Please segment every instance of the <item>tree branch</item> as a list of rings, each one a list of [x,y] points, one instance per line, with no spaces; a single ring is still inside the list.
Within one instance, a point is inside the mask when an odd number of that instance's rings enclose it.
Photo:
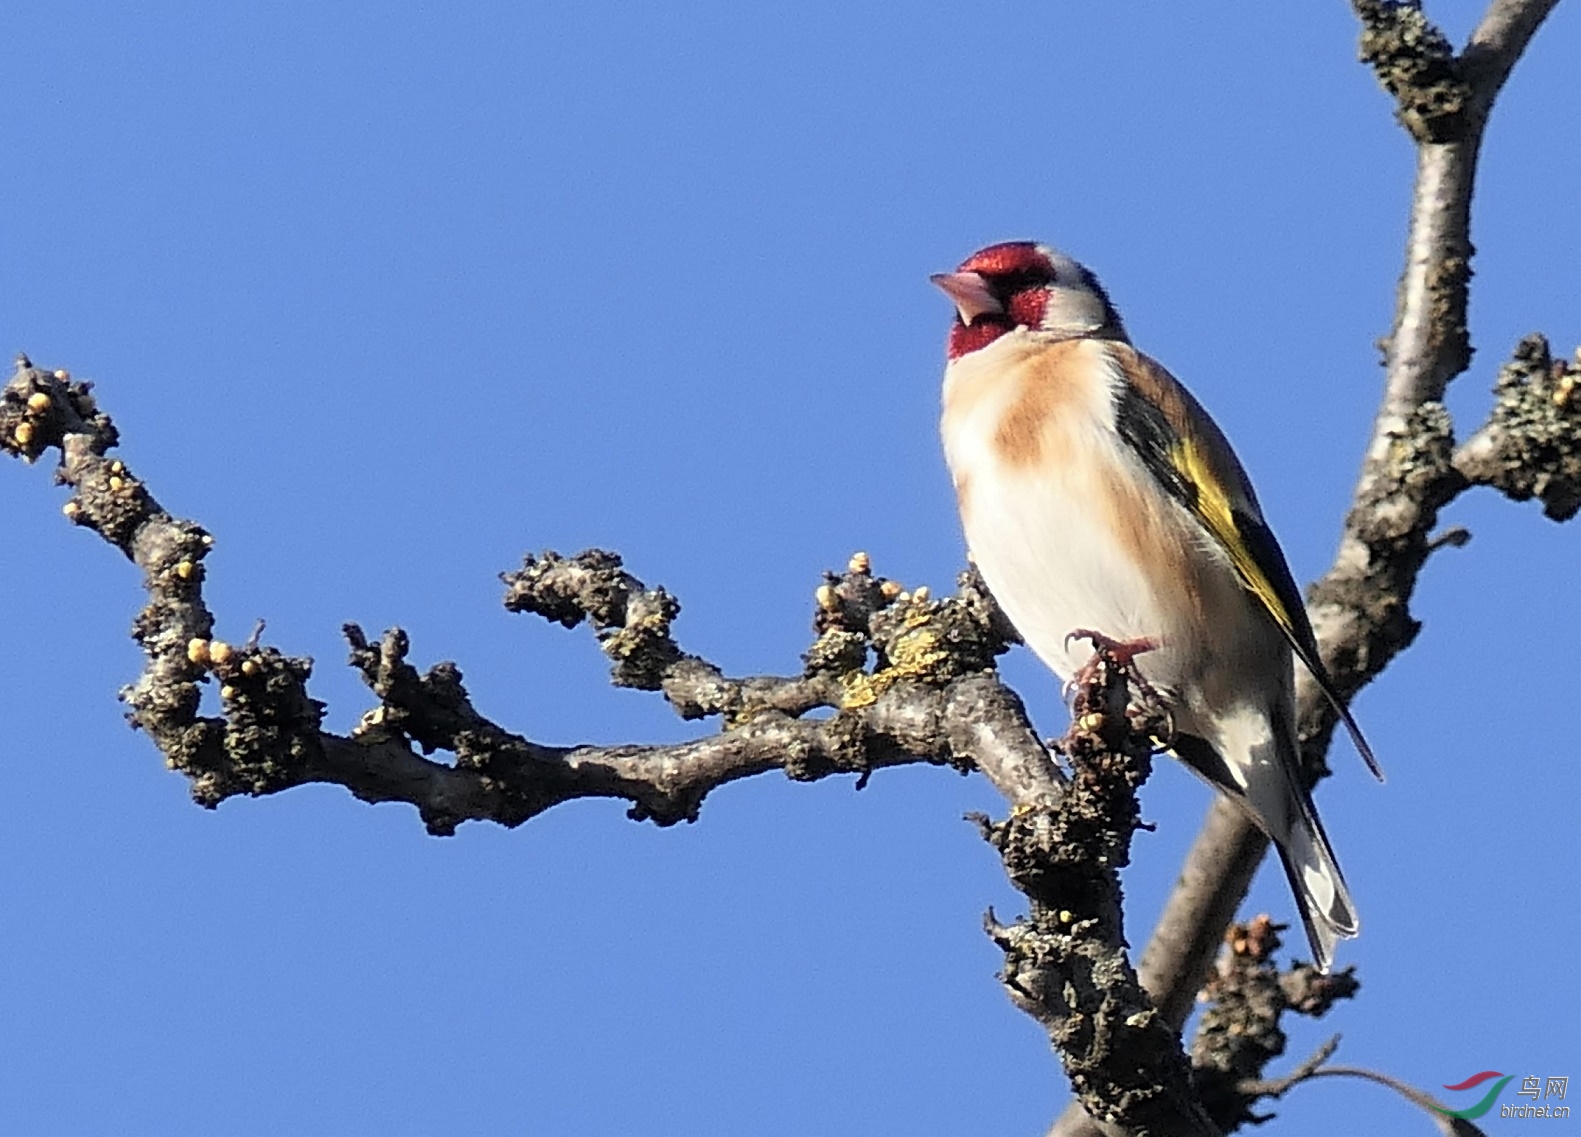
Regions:
[[[1250,1096],[1279,1098],[1297,1086],[1314,1079],[1326,1077],[1352,1077],[1373,1082],[1393,1090],[1428,1114],[1444,1137],[1486,1137],[1483,1130],[1466,1119],[1446,1116],[1440,1103],[1430,1095],[1388,1075],[1365,1068],[1325,1064],[1337,1047],[1338,1037],[1330,1040],[1302,1065],[1285,1077],[1262,1081],[1248,1081],[1241,1086],[1242,1092]]]
[[[1134,792],[1149,770],[1147,726],[1126,721],[1124,680],[1110,671],[1083,693],[1066,747],[1076,771],[1070,784],[1036,737],[1018,697],[999,682],[992,661],[1013,637],[975,577],[942,601],[875,576],[863,555],[817,589],[816,638],[800,675],[735,677],[675,644],[676,599],[632,577],[612,553],[532,557],[505,578],[507,608],[594,629],[618,685],[660,692],[684,719],[718,718],[720,732],[677,745],[549,746],[512,732],[475,709],[454,663],[416,671],[405,632],[393,628],[376,641],[347,624],[352,662],[378,700],[349,736],[323,730],[324,707],[307,693],[313,663],[259,643],[218,641],[202,590],[211,538],[198,524],[170,516],[122,460],[109,458],[118,434],[86,385],[23,360],[0,396],[0,447],[31,462],[58,446],[69,519],[100,534],[142,569],[149,599],[133,631],[146,656],[142,675],[122,692],[133,726],[146,731],[203,806],[314,782],[340,784],[364,801],[413,804],[431,833],[450,834],[465,819],[517,825],[563,801],[602,796],[629,802],[631,816],[664,824],[693,820],[715,786],[774,770],[806,780],[918,762],[981,770],[1013,806],[1007,821],[983,828],[1031,905],[1027,919],[988,928],[1007,956],[1003,980],[1015,1003],[1045,1026],[1087,1108],[1132,1132],[1216,1132],[1198,1100],[1177,1032],[1267,843],[1231,804],[1217,800],[1136,973],[1126,959],[1118,875],[1137,824]],[[1309,600],[1325,661],[1347,697],[1377,675],[1417,634],[1408,605],[1442,507],[1472,484],[1491,485],[1519,501],[1536,496],[1561,521],[1581,509],[1581,417],[1577,367],[1553,362],[1541,337],[1525,340],[1502,372],[1490,420],[1459,448],[1441,396],[1472,357],[1467,329],[1470,200],[1481,134],[1500,86],[1555,0],[1497,0],[1459,57],[1410,5],[1353,0],[1365,28],[1363,46],[1418,146],[1417,187],[1380,407],[1337,559]],[[1199,1038],[1198,1069],[1223,1075],[1214,1115],[1226,1126],[1246,1120],[1261,1082],[1249,1076],[1275,1054],[1270,1030],[1228,1045],[1229,1032]],[[1286,982],[1255,968],[1218,981],[1219,1018],[1262,1023],[1301,1002]],[[1335,718],[1308,683],[1299,694],[1305,760],[1315,779],[1321,770]],[[219,685],[221,714],[199,715],[201,683]]]
[[[1118,870],[1128,863],[1132,835],[1142,825],[1135,793],[1151,772],[1152,739],[1166,729],[1162,713],[1142,707],[1128,709],[1129,695],[1125,671],[1101,650],[1076,686],[1072,727],[1058,747],[1070,757],[1074,777],[1057,806],[1017,810],[998,826],[979,818],[985,836],[1000,853],[1011,881],[1029,898],[1029,916],[1005,926],[988,913],[986,929],[1006,955],[1001,980],[1014,1003],[1044,1026],[1085,1109],[1127,1133],[1216,1137],[1218,1132],[1199,1100],[1177,1030],[1155,1011],[1128,959]]]
[[[22,360],[0,396],[0,447],[32,463],[54,446],[62,453],[56,479],[75,491],[63,509],[70,521],[93,530],[142,568],[149,601],[133,627],[146,659],[142,675],[122,692],[132,725],[148,733],[171,767],[190,777],[194,799],[210,808],[237,794],[262,795],[317,781],[343,785],[362,801],[413,804],[431,833],[450,834],[464,820],[487,820],[513,827],[559,803],[587,796],[629,801],[631,816],[666,824],[695,819],[705,795],[728,782],[773,770],[804,780],[919,762],[981,770],[1016,806],[1047,805],[1059,800],[1064,777],[1035,735],[1018,697],[997,680],[992,659],[1007,646],[991,602],[973,577],[964,577],[959,595],[938,601],[874,577],[863,555],[817,590],[819,632],[800,676],[733,679],[709,662],[681,651],[669,633],[679,603],[624,572],[618,556],[594,551],[569,559],[546,553],[507,577],[506,606],[572,625],[587,619],[598,633],[618,685],[660,690],[684,718],[722,718],[721,733],[674,745],[552,746],[534,742],[491,721],[473,707],[456,665],[442,662],[421,676],[407,661],[408,638],[397,628],[373,645],[354,624],[346,627],[352,662],[379,700],[349,737],[321,729],[324,707],[307,693],[313,662],[255,642],[234,644],[212,638],[215,621],[202,596],[211,538],[199,525],[169,515],[123,460],[106,456],[120,439],[86,384]],[[220,684],[221,715],[199,715],[202,682]],[[453,766],[425,757],[441,749],[456,756]],[[836,711],[824,720],[804,716],[819,707]]]
[[[210,538],[197,524],[172,517],[122,460],[106,456],[119,437],[85,385],[22,361],[0,395],[0,444],[30,462],[59,446],[58,479],[75,490],[64,511],[73,522],[95,531],[143,568],[149,599],[134,628],[147,660],[138,680],[122,692],[132,724],[148,733],[172,767],[190,778],[194,799],[210,808],[239,793],[258,796],[313,782],[341,784],[363,801],[413,804],[432,834],[450,834],[467,819],[515,826],[564,801],[591,796],[626,800],[632,817],[666,824],[695,819],[707,793],[731,781],[778,769],[801,781],[918,761],[983,771],[1012,805],[1008,821],[982,827],[1031,904],[1027,919],[988,928],[1007,955],[1003,981],[1017,1004],[1044,1024],[1088,1105],[1139,1132],[1215,1134],[1194,1093],[1178,1031],[1154,1012],[1127,958],[1118,874],[1140,822],[1135,790],[1151,769],[1151,739],[1164,729],[1160,716],[1128,711],[1124,672],[1100,659],[1077,697],[1075,725],[1063,745],[1076,770],[1069,782],[1033,732],[1019,698],[998,681],[993,662],[1012,634],[973,572],[963,575],[958,594],[941,600],[875,576],[863,553],[817,588],[816,638],[800,676],[735,678],[676,645],[671,628],[681,606],[664,589],[645,586],[610,552],[528,556],[520,570],[504,575],[506,608],[594,629],[618,686],[660,691],[684,719],[721,719],[720,733],[679,744],[559,747],[535,742],[490,720],[472,704],[457,666],[443,662],[420,674],[408,661],[410,642],[399,628],[372,642],[357,625],[345,626],[351,661],[377,700],[348,737],[321,729],[324,707],[307,693],[313,664],[258,642],[263,628],[241,645],[218,640],[202,593]],[[218,683],[221,715],[200,715],[200,684]],[[440,750],[455,755],[451,765],[426,757]]]
[[[1442,1111],[1441,1105],[1430,1095],[1390,1076],[1366,1068],[1347,1066],[1324,1066],[1310,1071],[1303,1081],[1324,1077],[1352,1077],[1373,1082],[1391,1089],[1426,1112],[1444,1137],[1486,1137],[1484,1130],[1465,1119],[1448,1117]]]
[[[1304,962],[1282,972],[1273,962],[1282,928],[1264,914],[1244,924],[1232,924],[1215,974],[1202,992],[1209,1005],[1203,1013],[1191,1051],[1197,1086],[1210,1116],[1225,1131],[1270,1120],[1272,1116],[1252,1112],[1259,1098],[1272,1095],[1259,1082],[1268,1063],[1283,1054],[1288,1040],[1281,1021],[1287,1012],[1322,1018],[1340,1000],[1353,998],[1361,986],[1350,968],[1326,976]],[[1322,1064],[1337,1045],[1337,1038],[1296,1071]]]
[[[1470,207],[1481,139],[1497,95],[1527,44],[1557,0],[1495,0],[1458,57],[1417,6],[1376,0],[1352,0],[1362,26],[1361,55],[1396,101],[1396,113],[1417,145],[1417,174],[1393,328],[1386,343],[1384,391],[1334,564],[1309,592],[1308,608],[1325,663],[1343,697],[1352,697],[1415,639],[1419,626],[1408,611],[1418,575],[1430,552],[1440,510],[1471,483],[1542,496],[1551,516],[1569,516],[1576,478],[1574,441],[1581,428],[1568,393],[1575,381],[1555,378],[1550,401],[1562,417],[1551,436],[1527,428],[1521,416],[1496,412],[1463,453],[1455,453],[1450,417],[1440,401],[1449,382],[1469,366]],[[1222,935],[1266,852],[1267,840],[1230,801],[1215,799],[1140,961],[1139,973],[1163,1016],[1177,1026],[1184,1022]],[[1337,716],[1306,675],[1298,675],[1298,711],[1308,776],[1321,778]],[[1052,1128],[1055,1134],[1093,1133],[1094,1128],[1075,1102]],[[1518,469],[1535,454],[1548,454],[1556,464],[1522,476]],[[1517,400],[1525,408],[1541,401],[1528,391]]]
[[[1461,69],[1472,87],[1472,114],[1484,125],[1499,92],[1542,23],[1557,5],[1560,0],[1494,0],[1471,35],[1461,55]]]
[[[1340,692],[1350,698],[1413,640],[1419,627],[1407,608],[1441,509],[1469,484],[1454,462],[1453,435],[1448,413],[1438,400],[1449,380],[1466,368],[1471,354],[1464,323],[1468,293],[1469,211],[1477,143],[1498,89],[1551,2],[1516,5],[1500,2],[1473,38],[1484,60],[1468,81],[1473,110],[1461,115],[1449,141],[1419,140],[1419,171],[1397,313],[1385,356],[1385,391],[1335,564],[1311,590],[1308,605],[1326,664]],[[1188,861],[1185,879],[1166,907],[1159,938],[1144,955],[1142,972],[1170,1021],[1183,1021],[1226,910],[1239,901],[1267,844],[1230,804],[1218,801]],[[1306,765],[1319,772],[1337,717],[1312,685],[1304,682],[1299,699]],[[1381,24],[1420,21],[1421,13],[1407,5],[1355,0],[1369,35]],[[1400,94],[1402,109],[1422,92]],[[1527,13],[1517,25],[1509,11],[1517,7]],[[1565,427],[1573,438],[1577,422],[1571,415]]]
[[[1494,389],[1495,405],[1487,423],[1456,449],[1452,459],[1455,470],[1468,484],[1491,486],[1517,502],[1537,498],[1543,503],[1545,515],[1556,521],[1567,521],[1581,509],[1581,390],[1581,351],[1571,363],[1552,358],[1547,340],[1538,334],[1520,341],[1510,362],[1502,367]]]

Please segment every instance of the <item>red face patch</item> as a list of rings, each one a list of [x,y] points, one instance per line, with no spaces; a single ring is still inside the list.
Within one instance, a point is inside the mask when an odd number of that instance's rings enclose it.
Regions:
[[[976,252],[962,263],[957,271],[978,273],[987,281],[1004,308],[1004,314],[989,313],[976,317],[969,326],[957,318],[948,338],[947,357],[952,361],[987,346],[1002,335],[1020,326],[1036,328],[1042,325],[1047,302],[1047,287],[1054,279],[1054,267],[1047,256],[1033,242],[1017,241],[993,245]]]
[[[1047,256],[1039,251],[1035,243],[1027,241],[1013,241],[989,246],[975,253],[960,265],[958,271],[977,272],[986,277],[1007,276],[1018,274],[1039,275],[1052,279],[1053,267]]]
[[[953,361],[969,353],[985,347],[1010,330],[1012,326],[1005,317],[993,316],[978,317],[971,325],[965,325],[957,318],[950,331],[947,342],[947,359]]]

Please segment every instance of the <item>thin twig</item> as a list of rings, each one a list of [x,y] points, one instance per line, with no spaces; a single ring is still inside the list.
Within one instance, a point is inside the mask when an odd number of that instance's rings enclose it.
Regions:
[[[1349,1066],[1328,1066],[1310,1072],[1309,1079],[1328,1077],[1352,1077],[1373,1082],[1391,1089],[1427,1112],[1444,1137],[1486,1137],[1483,1130],[1465,1119],[1448,1117],[1442,1111],[1444,1107],[1432,1096],[1401,1081],[1373,1070]]]
[[[1280,1098],[1297,1086],[1309,1081],[1326,1077],[1352,1077],[1373,1082],[1389,1088],[1426,1112],[1445,1137],[1485,1137],[1483,1130],[1464,1119],[1447,1116],[1441,1103],[1430,1095],[1406,1083],[1377,1071],[1359,1067],[1325,1064],[1338,1047],[1339,1039],[1338,1034],[1323,1044],[1314,1054],[1287,1075],[1281,1078],[1246,1082],[1240,1088],[1247,1096]]]
[[[1310,1056],[1286,1075],[1280,1078],[1242,1081],[1237,1087],[1239,1092],[1249,1098],[1268,1097],[1279,1098],[1295,1086],[1310,1077],[1331,1058],[1338,1048],[1341,1036],[1337,1034],[1330,1037]]]

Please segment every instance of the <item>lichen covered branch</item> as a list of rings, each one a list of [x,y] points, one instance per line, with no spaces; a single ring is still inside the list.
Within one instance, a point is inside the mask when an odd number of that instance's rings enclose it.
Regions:
[[[1546,338],[1533,334],[1518,345],[1510,362],[1501,369],[1494,390],[1494,407],[1487,423],[1457,448],[1453,457],[1454,469],[1468,484],[1489,485],[1516,501],[1541,500],[1544,514],[1554,521],[1569,521],[1581,507],[1581,378],[1581,351],[1569,362],[1552,358]]]
[[[1490,421],[1459,448],[1443,398],[1447,385],[1470,365],[1472,350],[1467,325],[1471,272],[1471,203],[1482,136],[1499,91],[1556,0],[1495,0],[1459,54],[1416,4],[1352,0],[1362,27],[1360,57],[1373,68],[1417,149],[1417,172],[1393,326],[1385,344],[1383,394],[1334,564],[1310,592],[1308,607],[1326,665],[1342,694],[1349,699],[1413,641],[1419,626],[1408,610],[1419,573],[1430,554],[1446,544],[1434,538],[1440,510],[1471,485],[1488,484],[1515,498],[1540,497],[1550,517],[1572,516],[1580,499],[1577,452],[1581,429],[1572,406],[1576,369],[1553,366],[1540,339],[1526,340],[1502,375]],[[1267,840],[1231,802],[1215,800],[1139,962],[1144,982],[1167,1022],[1183,1024],[1221,938],[1267,849]],[[1298,708],[1308,777],[1321,777],[1337,716],[1303,675]],[[1092,1133],[1095,1127],[1074,1102],[1052,1129],[1057,1134]]]
[[[1553,0],[1514,4],[1497,0],[1463,52],[1454,55],[1417,6],[1353,0],[1363,26],[1362,57],[1375,67],[1418,148],[1418,177],[1393,329],[1386,343],[1384,393],[1335,563],[1309,594],[1309,610],[1327,668],[1347,698],[1373,679],[1414,637],[1418,626],[1408,611],[1418,575],[1432,549],[1439,511],[1468,485],[1467,466],[1455,455],[1453,426],[1440,400],[1449,381],[1469,366],[1471,351],[1465,323],[1470,281],[1470,204],[1479,141],[1495,96]],[[1216,801],[1141,961],[1144,979],[1170,1022],[1183,1022],[1218,942],[1266,849],[1266,841],[1232,804]],[[1336,716],[1312,685],[1303,682],[1299,702],[1305,760],[1313,776],[1321,775]],[[1574,478],[1555,469],[1552,480],[1573,485]],[[1511,454],[1516,444],[1506,435],[1501,452]]]
[[[307,692],[313,663],[258,642],[231,643],[214,638],[215,619],[202,596],[211,537],[197,524],[171,516],[122,459],[108,456],[120,441],[112,421],[99,410],[88,385],[22,360],[0,396],[0,448],[31,462],[58,448],[58,480],[74,489],[63,511],[72,522],[97,533],[141,567],[149,599],[133,629],[146,657],[142,674],[122,692],[132,725],[150,736],[170,767],[189,777],[195,800],[210,808],[237,794],[262,795],[317,781],[342,785],[363,801],[413,804],[432,833],[446,834],[468,819],[515,826],[559,803],[589,796],[628,801],[632,816],[665,824],[694,819],[706,794],[730,781],[775,770],[806,780],[918,762],[981,770],[1016,804],[1050,803],[1063,791],[1059,769],[1033,732],[1019,699],[999,682],[992,661],[1007,643],[991,602],[971,575],[956,596],[938,599],[875,577],[863,555],[818,588],[817,636],[800,675],[730,678],[719,667],[679,649],[670,630],[680,605],[661,588],[647,588],[607,552],[533,558],[507,577],[506,606],[573,626],[586,620],[596,630],[618,685],[662,692],[682,717],[720,719],[719,732],[674,745],[552,746],[533,741],[492,721],[472,704],[457,665],[442,662],[421,673],[407,661],[411,644],[398,628],[373,642],[354,624],[345,628],[353,663],[377,701],[348,737],[322,729],[324,707]],[[199,714],[204,683],[219,687],[220,714]]]
[[[1013,636],[974,573],[963,574],[957,594],[939,599],[877,576],[862,553],[816,588],[815,638],[797,675],[736,678],[677,645],[672,630],[681,605],[663,589],[645,585],[608,551],[528,556],[520,569],[504,575],[506,608],[570,626],[591,625],[619,686],[660,692],[683,719],[716,719],[718,732],[673,745],[557,746],[536,742],[497,723],[474,706],[458,666],[445,661],[421,671],[410,662],[411,643],[400,628],[373,639],[352,623],[344,627],[351,662],[376,701],[349,736],[323,730],[324,707],[307,692],[313,664],[260,642],[262,627],[242,644],[219,640],[202,592],[212,540],[200,527],[170,515],[121,459],[106,456],[119,440],[85,385],[22,362],[0,396],[0,439],[28,461],[60,449],[60,479],[75,489],[65,514],[119,548],[142,567],[149,600],[135,627],[146,661],[142,675],[123,693],[133,725],[147,733],[204,806],[316,782],[340,784],[361,800],[414,805],[431,833],[448,834],[469,819],[515,826],[562,802],[591,796],[624,800],[632,817],[666,824],[695,819],[706,794],[730,781],[776,770],[806,780],[920,761],[984,773],[1010,804],[1007,821],[984,828],[1031,904],[1027,919],[990,928],[1007,955],[1003,979],[1017,1002],[1047,1026],[1076,1084],[1093,1108],[1148,1133],[1213,1132],[1195,1099],[1177,1031],[1154,1013],[1126,956],[1118,875],[1139,822],[1135,791],[1150,769],[1150,740],[1163,726],[1127,709],[1124,675],[1100,664],[1078,695],[1076,723],[1063,745],[1075,771],[1069,781],[1035,735],[1017,696],[1000,683],[993,662]],[[219,715],[198,713],[204,683],[219,686]]]
[[[1472,248],[1470,237],[1471,205],[1481,141],[1493,106],[1514,65],[1557,0],[1495,0],[1463,50],[1457,54],[1419,5],[1380,0],[1351,0],[1361,24],[1360,55],[1395,101],[1397,116],[1416,144],[1417,170],[1404,265],[1398,287],[1394,324],[1385,346],[1385,394],[1375,425],[1367,463],[1380,461],[1385,440],[1424,402],[1441,400],[1448,383],[1470,366],[1472,351],[1467,324]]]
[[[1078,1099],[1091,1114],[1130,1134],[1217,1134],[1199,1101],[1177,1029],[1156,1013],[1128,958],[1118,871],[1128,863],[1132,834],[1142,826],[1135,793],[1151,772],[1152,738],[1166,729],[1162,716],[1141,706],[1129,708],[1126,673],[1101,651],[1076,687],[1072,727],[1060,744],[1073,770],[1068,790],[1056,805],[1016,810],[1001,824],[980,819],[985,836],[999,852],[1011,881],[1029,900],[1028,916],[1007,925],[988,915],[987,930],[1006,955],[1001,979],[1013,1002],[1043,1025],[1061,1057]]]
[[[1262,1124],[1272,1115],[1255,1113],[1252,1108],[1261,1097],[1276,1096],[1262,1081],[1267,1064],[1284,1053],[1287,1039],[1281,1020],[1286,1012],[1321,1018],[1340,1000],[1354,997],[1360,986],[1351,968],[1325,975],[1303,962],[1281,971],[1272,959],[1280,944],[1279,927],[1265,914],[1244,923],[1231,925],[1215,972],[1202,993],[1208,1004],[1200,1019],[1192,1049],[1192,1061],[1203,1102],[1214,1122],[1227,1132],[1246,1124]],[[1332,1054],[1337,1039],[1298,1070],[1319,1064]]]

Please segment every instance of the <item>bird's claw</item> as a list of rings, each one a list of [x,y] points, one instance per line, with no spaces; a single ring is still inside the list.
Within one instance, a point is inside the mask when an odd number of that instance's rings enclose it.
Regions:
[[[1140,637],[1128,640],[1118,640],[1094,630],[1079,628],[1067,634],[1064,643],[1067,650],[1073,640],[1086,639],[1094,645],[1096,655],[1105,655],[1119,666],[1131,670],[1136,656],[1155,650],[1160,646],[1158,639],[1151,637]]]
[[[1065,639],[1067,649],[1073,640],[1086,639],[1094,645],[1093,655],[1065,684],[1066,697],[1078,687],[1092,681],[1099,663],[1106,660],[1120,668],[1141,698],[1163,712],[1172,722],[1167,703],[1153,686],[1142,676],[1136,665],[1136,657],[1157,649],[1161,642],[1155,637],[1140,637],[1128,640],[1118,640],[1094,630],[1079,628],[1070,632]]]

